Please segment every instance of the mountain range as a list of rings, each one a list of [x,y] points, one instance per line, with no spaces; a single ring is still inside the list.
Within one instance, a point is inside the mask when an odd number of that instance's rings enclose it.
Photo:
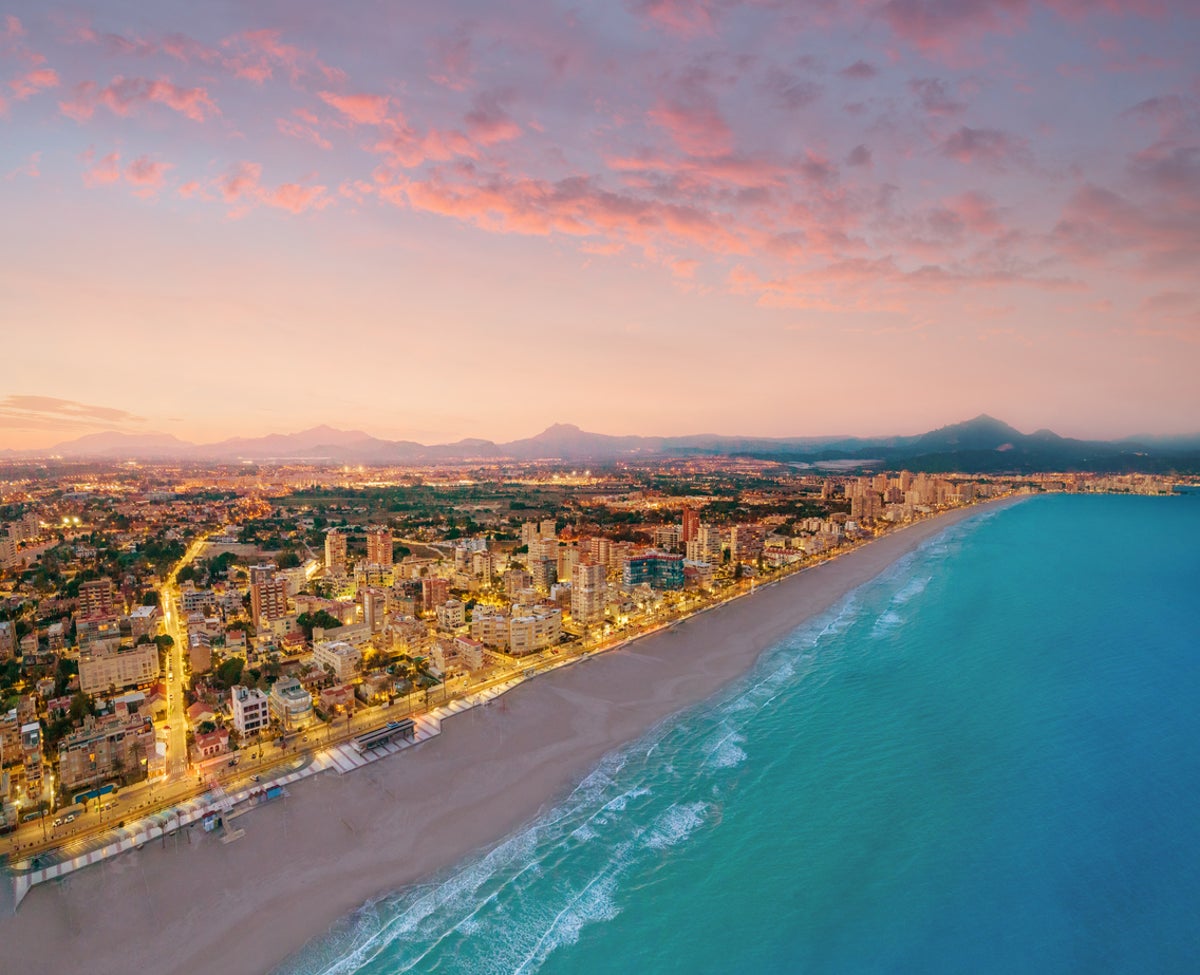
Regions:
[[[712,456],[742,457],[787,462],[802,466],[842,469],[907,467],[914,470],[1030,473],[1056,471],[1179,473],[1200,471],[1200,437],[1140,437],[1114,441],[1089,441],[1061,437],[1047,429],[1026,434],[988,415],[914,436],[764,438],[710,435],[671,437],[617,436],[586,432],[571,424],[555,424],[533,437],[501,443],[472,438],[438,446],[376,438],[360,430],[341,430],[323,425],[292,434],[276,434],[255,438],[236,437],[210,444],[196,444],[162,433],[130,434],[114,431],[91,434],[39,451],[0,451],[0,458],[15,460],[53,457],[74,461],[160,460],[202,462],[294,462],[398,465],[499,460],[585,462]]]

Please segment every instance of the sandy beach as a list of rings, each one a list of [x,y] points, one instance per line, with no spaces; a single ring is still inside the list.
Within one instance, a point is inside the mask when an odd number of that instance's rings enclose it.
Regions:
[[[250,975],[269,971],[368,899],[420,880],[505,837],[565,796],[606,753],[642,735],[665,717],[705,699],[750,668],[763,650],[876,575],[931,536],[995,504],[960,509],[917,524],[632,644],[525,683],[497,702],[446,720],[439,738],[346,775],[320,774],[293,786],[290,798],[240,819],[246,837],[227,846],[196,829],[32,890],[15,916],[0,918],[0,960],[5,970],[176,973],[210,970]]]

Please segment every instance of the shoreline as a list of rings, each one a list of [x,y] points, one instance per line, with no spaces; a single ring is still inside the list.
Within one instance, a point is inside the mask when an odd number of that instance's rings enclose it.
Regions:
[[[296,785],[291,798],[246,817],[246,838],[228,846],[195,830],[31,890],[17,917],[0,919],[0,940],[8,960],[103,973],[133,969],[184,973],[211,966],[239,972],[271,972],[364,903],[448,869],[531,822],[563,798],[606,754],[635,740],[665,719],[711,696],[752,668],[763,652],[803,623],[825,611],[929,539],[962,520],[1021,500],[1012,497],[956,509],[902,528],[826,562],[804,569],[645,636],[522,684],[489,707],[479,707],[446,721],[437,739],[344,776],[319,775]]]

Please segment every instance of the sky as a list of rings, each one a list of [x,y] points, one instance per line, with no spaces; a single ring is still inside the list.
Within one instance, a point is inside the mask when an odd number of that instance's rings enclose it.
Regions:
[[[790,435],[914,433],[988,412],[1022,428],[1086,437],[1200,431],[1200,4],[1192,0],[554,0],[402,2],[0,3],[0,335],[0,447],[37,448],[100,430],[161,431],[200,442],[322,425],[426,442],[526,437],[559,420],[605,433]]]

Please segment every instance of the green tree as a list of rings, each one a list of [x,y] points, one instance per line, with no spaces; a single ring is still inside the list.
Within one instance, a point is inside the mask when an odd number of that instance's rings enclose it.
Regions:
[[[236,657],[230,657],[217,666],[214,672],[214,682],[224,688],[228,689],[240,683],[245,664],[244,658]]]
[[[342,626],[341,620],[324,610],[319,610],[315,613],[302,613],[297,618],[297,623],[305,635],[306,639],[311,640],[314,628],[319,628],[327,630]]]

